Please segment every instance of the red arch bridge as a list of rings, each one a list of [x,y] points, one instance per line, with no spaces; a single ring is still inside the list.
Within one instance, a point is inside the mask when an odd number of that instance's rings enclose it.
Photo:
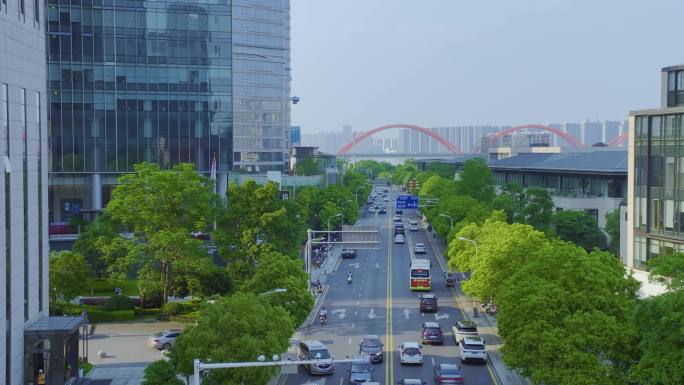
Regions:
[[[338,151],[338,155],[349,155],[350,151],[359,143],[365,140],[376,133],[393,129],[410,129],[419,132],[432,138],[446,147],[448,151],[454,154],[463,154],[463,151],[443,136],[427,128],[411,124],[390,124],[374,128],[354,137],[354,139],[345,145]],[[570,146],[577,147],[583,147],[586,145],[575,137],[556,128],[539,124],[528,124],[506,128],[496,133],[488,135],[490,140],[495,140],[512,133],[529,129],[545,131],[555,135],[565,140]],[[620,144],[628,137],[626,132],[606,142],[608,145],[615,146]],[[472,151],[479,152],[479,146]]]

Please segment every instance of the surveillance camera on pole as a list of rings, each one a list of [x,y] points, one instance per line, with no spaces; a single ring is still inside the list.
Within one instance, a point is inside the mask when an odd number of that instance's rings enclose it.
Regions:
[[[291,99],[291,100],[293,104],[298,104],[299,100],[300,102],[300,97],[296,96],[292,96]]]

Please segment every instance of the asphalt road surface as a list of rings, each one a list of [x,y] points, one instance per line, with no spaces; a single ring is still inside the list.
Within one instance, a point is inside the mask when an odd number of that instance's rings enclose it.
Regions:
[[[318,340],[324,343],[336,359],[357,353],[361,336],[368,334],[379,335],[384,345],[385,358],[383,363],[374,364],[373,380],[385,385],[396,384],[403,378],[419,378],[433,385],[433,368],[435,364],[448,363],[461,365],[466,385],[499,385],[494,378],[489,364],[460,364],[458,349],[454,343],[451,331],[452,324],[463,317],[452,291],[444,285],[443,272],[446,267],[444,261],[436,259],[432,249],[427,242],[427,235],[422,229],[417,232],[408,232],[408,223],[412,215],[418,217],[416,210],[403,210],[402,220],[405,226],[406,244],[393,244],[393,225],[394,203],[399,192],[390,190],[390,202],[383,202],[381,197],[376,199],[377,204],[387,206],[389,213],[381,215],[364,211],[357,223],[379,225],[381,234],[379,248],[370,250],[359,250],[356,259],[342,259],[339,269],[328,278],[330,288],[323,304],[328,312],[328,323],[322,326],[316,322],[301,332],[300,339]],[[427,254],[417,256],[432,260],[432,293],[438,296],[439,311],[435,313],[419,313],[418,302],[419,292],[409,291],[409,273],[410,259],[414,257],[413,246],[417,241],[427,244]],[[420,326],[425,321],[436,321],[441,325],[445,339],[444,346],[423,346],[424,362],[422,366],[401,367],[399,360],[398,346],[404,342],[419,342]],[[312,376],[301,367],[296,375],[292,374],[282,377],[278,385],[336,385],[349,384],[349,364],[337,364],[335,374],[323,376]],[[347,284],[346,275],[351,270],[353,274],[353,284]]]

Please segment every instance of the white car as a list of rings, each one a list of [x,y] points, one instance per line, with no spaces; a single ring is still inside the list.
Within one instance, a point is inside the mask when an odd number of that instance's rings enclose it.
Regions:
[[[416,243],[414,247],[414,253],[417,254],[425,254],[427,251],[426,247],[424,243]]]
[[[412,221],[414,220],[410,221],[409,230],[410,231],[418,231],[418,225],[417,221]]]
[[[386,197],[384,197],[383,200],[383,202],[387,202],[390,200]]]
[[[485,344],[484,340],[480,337],[465,337],[459,345],[459,350],[461,362],[471,361],[475,361],[479,362],[486,363],[488,358],[488,355],[485,348]]]
[[[400,352],[400,365],[412,364],[417,365],[422,365],[423,361],[422,346],[416,342],[406,342],[399,346]]]
[[[452,327],[452,331],[455,344],[457,345],[461,342],[467,337],[478,337],[479,335],[478,329],[476,323],[472,321],[457,321]]]
[[[397,244],[403,244],[405,243],[405,239],[404,235],[400,234],[396,234],[394,238],[394,243]]]
[[[375,206],[370,206],[368,210],[369,212],[374,213],[377,211]]]

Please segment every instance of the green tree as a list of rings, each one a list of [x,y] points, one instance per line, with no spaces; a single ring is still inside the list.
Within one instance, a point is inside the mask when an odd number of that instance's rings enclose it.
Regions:
[[[449,244],[448,251],[449,267],[457,271],[471,271],[471,277],[462,283],[462,288],[464,292],[479,299],[488,301],[497,298],[501,289],[501,283],[519,270],[538,254],[547,251],[549,243],[544,234],[527,225],[515,223],[510,225],[503,220],[503,212],[495,213],[480,226],[473,224],[467,225],[460,230]],[[477,248],[471,242],[461,241],[460,236],[476,242]]]
[[[651,274],[650,279],[666,286],[669,290],[680,291],[684,291],[684,253],[676,253],[674,254],[664,255],[650,259],[648,264]]]
[[[69,251],[51,252],[49,259],[49,275],[51,302],[55,303],[59,297],[68,302],[74,299],[82,289],[84,285],[91,277],[91,272],[83,256],[75,252]]]
[[[106,278],[111,276],[111,266],[117,259],[122,258],[128,253],[129,245],[120,243],[113,245],[114,239],[119,237],[120,230],[121,225],[112,220],[110,216],[105,213],[101,215],[94,221],[88,225],[82,230],[73,246],[74,251],[84,256],[93,273],[96,278]],[[113,248],[113,246],[120,246],[120,249]]]
[[[521,211],[525,204],[525,193],[523,187],[516,183],[508,183],[502,190],[501,194],[497,195],[492,202],[492,207],[497,210],[502,210],[506,213],[508,222],[512,223],[517,221],[521,221]]]
[[[484,159],[478,157],[467,160],[464,164],[463,169],[458,178],[458,191],[459,195],[466,195],[479,200],[485,203],[491,203],[495,196],[494,183],[492,173]]]
[[[171,351],[171,362],[179,373],[187,376],[193,373],[193,359],[197,358],[204,362],[232,362],[255,361],[260,354],[267,357],[287,351],[289,340],[294,332],[294,324],[288,312],[280,306],[272,306],[266,296],[261,296],[250,293],[237,293],[231,296],[218,299],[212,304],[206,304],[201,307],[197,324],[188,328],[177,340]],[[278,369],[271,367],[260,368],[247,368],[212,370],[202,382],[206,385],[265,385]]]
[[[608,249],[615,254],[619,256],[620,254],[620,209],[618,208],[606,214],[605,217],[606,221],[605,230],[609,237],[608,245]]]
[[[238,283],[250,277],[253,273],[253,268],[258,262],[258,256],[266,250],[277,250],[294,258],[298,255],[298,249],[305,238],[305,219],[301,203],[307,201],[307,194],[298,193],[298,202],[280,200],[278,184],[271,182],[259,187],[254,181],[248,181],[242,186],[231,184],[227,192],[228,206],[220,216],[217,222],[217,227],[213,235],[221,255],[227,260],[229,270],[234,280]]]
[[[207,252],[200,242],[191,238],[191,232],[205,231],[213,221],[213,214],[218,202],[216,195],[212,193],[212,181],[196,173],[191,164],[179,164],[168,170],[161,170],[157,164],[142,163],[135,165],[136,173],[122,175],[104,212],[114,221],[130,228],[133,234],[132,245],[125,240],[120,242],[127,245],[128,254],[114,264],[123,268],[134,266],[141,267],[148,265],[158,269],[163,303],[168,299],[176,270],[192,273],[190,268],[203,269],[211,263]]]
[[[140,385],[184,385],[184,382],[178,378],[171,363],[165,360],[157,360],[146,367],[144,371],[144,378]]]
[[[499,298],[498,330],[505,343],[502,348],[504,361],[509,367],[519,369],[535,383],[550,385],[567,385],[582,384],[595,385],[626,384],[630,366],[635,355],[634,345],[636,334],[631,324],[631,316],[635,302],[638,283],[624,274],[624,266],[609,252],[596,251],[589,254],[583,249],[567,242],[557,241],[543,253],[538,253],[512,275],[502,281]]]
[[[598,226],[595,219],[591,216],[582,211],[566,210],[555,213],[553,219],[556,235],[561,239],[572,242],[588,251],[594,248],[605,249],[606,245],[606,241],[605,236]]]
[[[301,325],[307,317],[313,306],[313,298],[308,289],[307,276],[302,267],[302,261],[298,259],[293,259],[276,252],[270,252],[261,257],[254,276],[241,287],[241,291],[259,294],[271,291],[275,289],[286,289],[286,292],[266,295],[265,299],[270,302],[273,306],[280,305],[287,310],[293,320],[293,325]]]
[[[638,346],[640,353],[638,362],[632,370],[632,380],[643,385],[678,385],[684,383],[684,348],[684,335],[681,331],[681,325],[684,325],[684,292],[677,290],[641,301],[637,306],[634,318],[634,322],[639,338]]]
[[[520,217],[518,221],[533,226],[535,229],[546,232],[550,230],[554,211],[554,204],[550,195],[546,190],[538,188],[530,188],[525,191],[525,204],[521,211]]]
[[[455,169],[454,165],[450,164],[446,164],[438,162],[431,162],[427,163],[426,172],[435,174],[439,176],[448,180],[453,180],[455,173]]]

